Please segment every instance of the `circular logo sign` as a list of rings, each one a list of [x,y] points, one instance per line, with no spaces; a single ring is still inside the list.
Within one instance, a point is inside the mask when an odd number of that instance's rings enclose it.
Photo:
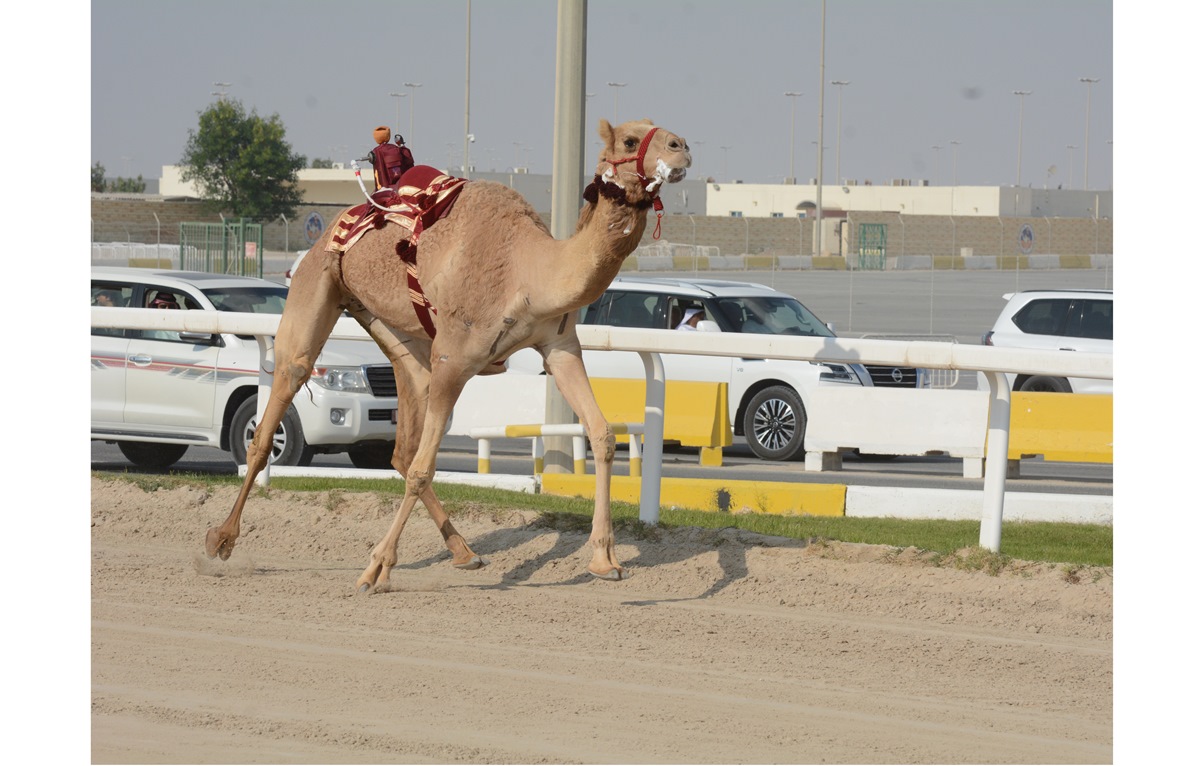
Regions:
[[[1022,253],[1028,255],[1034,250],[1034,234],[1031,225],[1026,224],[1020,229],[1019,240],[1019,248]]]
[[[322,216],[318,212],[312,211],[305,220],[304,228],[305,238],[310,246],[316,243],[320,238],[323,233],[325,226]]]

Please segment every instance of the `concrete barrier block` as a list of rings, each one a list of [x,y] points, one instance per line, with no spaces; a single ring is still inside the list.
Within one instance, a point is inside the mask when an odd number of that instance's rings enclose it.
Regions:
[[[921,455],[933,452],[944,453],[954,457],[979,458],[984,457],[988,409],[988,394],[981,391],[941,389],[897,389],[820,386],[810,398],[805,444],[808,452],[835,453],[843,449],[857,449],[866,454],[902,455]]]
[[[805,270],[812,269],[813,256],[789,255],[778,256],[778,265],[781,270]]]
[[[982,517],[984,499],[983,490],[916,489],[912,488],[849,486],[846,493],[845,516],[850,517],[877,517],[979,521]],[[1004,521],[1026,521],[1113,524],[1113,496],[1067,494],[1010,492],[1005,494],[1003,517]]]

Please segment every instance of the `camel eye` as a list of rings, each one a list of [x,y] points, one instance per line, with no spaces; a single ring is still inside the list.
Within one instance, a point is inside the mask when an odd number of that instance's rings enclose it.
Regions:
[[[624,141],[624,145],[627,149],[631,149],[637,146],[637,140],[633,138],[626,138]]]

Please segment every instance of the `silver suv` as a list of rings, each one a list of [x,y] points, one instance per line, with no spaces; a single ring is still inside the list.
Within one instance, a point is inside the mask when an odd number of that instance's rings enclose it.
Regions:
[[[1113,333],[1113,295],[1111,290],[1077,290],[1059,289],[1026,291],[1005,294],[1006,303],[993,328],[982,336],[982,344],[1007,348],[1071,351],[1112,354]],[[1008,373],[1009,383],[1013,390],[1070,393],[1112,393],[1112,380],[1059,377]],[[987,389],[986,377],[979,375],[979,388]]]
[[[242,465],[257,422],[259,351],[254,336],[182,332],[93,328],[91,340],[91,439],[116,443],[128,460],[144,467],[165,468],[180,460],[190,445],[214,446],[231,452],[234,460]],[[346,452],[357,467],[388,467],[395,437],[396,387],[392,366],[374,343],[330,340],[316,361],[314,375],[293,401],[272,441],[272,465],[307,465],[315,453]],[[287,287],[266,280],[216,274],[132,268],[93,268],[91,280],[92,304],[96,305],[281,314],[287,297]]]
[[[853,385],[913,388],[924,384],[923,371],[912,368],[680,354],[663,354],[667,380],[727,382],[731,422],[735,434],[744,436],[750,449],[763,460],[789,460],[804,456],[804,437],[813,388],[819,385]],[[792,296],[761,284],[720,280],[617,277],[601,298],[584,309],[580,323],[671,330],[700,310],[695,329],[702,332],[724,332],[833,337],[835,332]],[[644,379],[644,366],[635,352],[584,351],[585,363],[590,377]],[[541,361],[534,351],[520,351],[509,360],[510,368],[532,373],[541,369]]]

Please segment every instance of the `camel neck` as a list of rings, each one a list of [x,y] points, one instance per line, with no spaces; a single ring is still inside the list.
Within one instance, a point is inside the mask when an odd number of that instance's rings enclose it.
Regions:
[[[537,292],[545,297],[554,296],[556,305],[539,307],[539,312],[548,315],[581,308],[598,299],[618,273],[624,260],[640,244],[647,222],[647,207],[636,207],[601,196],[596,203],[584,207],[575,234],[565,240],[552,240],[547,250],[534,260],[537,272],[534,276],[540,285],[546,286]]]

